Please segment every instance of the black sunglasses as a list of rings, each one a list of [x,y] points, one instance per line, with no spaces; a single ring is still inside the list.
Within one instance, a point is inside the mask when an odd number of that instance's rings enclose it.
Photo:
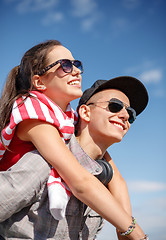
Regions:
[[[110,99],[109,101],[105,101],[108,102],[108,107],[109,111],[113,113],[117,113],[120,112],[125,106],[125,108],[127,111],[129,115],[129,117],[128,121],[130,124],[134,122],[136,118],[136,111],[132,108],[127,105],[118,99],[114,98]],[[102,107],[95,104],[100,103],[104,103],[102,102],[98,102],[94,103],[90,103],[86,105],[89,105],[94,104],[95,106]]]
[[[40,77],[42,75],[47,71],[59,63],[60,63],[60,64],[62,68],[65,73],[71,73],[73,70],[73,65],[80,70],[81,73],[83,73],[83,67],[81,61],[77,60],[62,59],[60,60],[59,60],[49,65],[37,73]]]

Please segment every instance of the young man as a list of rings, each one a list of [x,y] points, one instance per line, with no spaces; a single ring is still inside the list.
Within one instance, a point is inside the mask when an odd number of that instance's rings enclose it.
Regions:
[[[129,197],[126,184],[118,170],[106,151],[109,146],[116,142],[120,142],[129,129],[131,123],[135,120],[136,116],[144,110],[148,102],[148,95],[146,89],[139,80],[131,77],[119,77],[108,81],[100,80],[95,82],[92,87],[86,90],[80,100],[78,110],[80,118],[77,128],[76,139],[74,136],[68,144],[70,149],[84,168],[94,175],[99,175],[103,182],[108,182],[107,186],[113,198],[112,205],[110,202],[109,208],[113,208],[112,215],[108,219],[104,205],[107,201],[107,197],[103,196],[104,199],[97,199],[104,203],[98,211],[96,204],[96,199],[92,200],[89,205],[95,209],[115,226],[118,226],[119,219],[117,213],[121,215],[122,220],[126,221],[122,213],[126,213],[131,217],[131,209]],[[2,210],[0,212],[0,234],[6,239],[48,239],[50,238],[59,240],[64,239],[70,239],[74,240],[81,239],[95,239],[97,233],[101,228],[103,224],[103,220],[98,213],[94,211],[72,195],[66,210],[66,215],[64,219],[60,221],[56,221],[51,215],[48,210],[47,186],[46,185],[50,170],[50,167],[37,152],[26,153],[23,158],[8,171],[0,173],[0,180],[1,184],[0,189],[1,194],[0,201],[0,206]],[[133,224],[132,230],[127,239],[148,239],[138,225]],[[108,160],[113,169],[114,173],[111,182],[111,168],[106,162],[99,160],[99,163],[94,160],[103,159],[103,155]],[[126,239],[121,236],[118,230],[118,235],[119,239]],[[104,166],[101,167],[101,161]]]

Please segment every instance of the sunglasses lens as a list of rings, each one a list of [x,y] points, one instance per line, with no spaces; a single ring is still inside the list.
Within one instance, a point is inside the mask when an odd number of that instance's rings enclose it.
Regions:
[[[129,115],[129,119],[128,120],[131,125],[135,120],[136,118],[136,113],[134,109],[128,108],[127,107],[127,111]]]
[[[78,68],[81,72],[82,74],[83,70],[82,63],[80,61],[76,60],[73,61],[73,62],[67,59],[63,59],[65,60],[61,60],[61,63],[60,61],[63,71],[67,73],[71,73],[73,70],[73,65]]]
[[[64,72],[68,73],[72,72],[72,62],[69,60],[65,59],[60,62],[63,70]]]
[[[82,63],[80,61],[76,60],[75,60],[73,64],[76,68],[78,68],[81,72],[82,74],[83,70]]]
[[[123,102],[119,101],[121,100],[116,99],[112,98],[114,99],[111,99],[108,106],[109,110],[113,113],[117,113],[121,111],[122,110],[124,106]],[[136,113],[134,109],[130,107],[127,107],[126,109],[129,115],[129,119],[128,120],[130,124],[134,122],[136,118]]]
[[[110,112],[115,113],[119,112],[119,110],[120,112],[123,107],[123,105],[117,102],[109,102],[108,109],[109,107]]]

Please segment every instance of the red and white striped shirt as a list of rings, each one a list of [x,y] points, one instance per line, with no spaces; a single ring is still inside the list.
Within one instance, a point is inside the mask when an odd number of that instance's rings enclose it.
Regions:
[[[24,96],[21,98],[17,99],[14,103],[9,124],[2,131],[2,138],[4,143],[6,147],[8,147],[14,135],[17,124],[18,124],[24,120],[29,119],[37,119],[45,121],[54,125],[59,131],[63,140],[67,140],[71,138],[71,136],[74,132],[74,124],[76,123],[77,119],[77,113],[71,108],[70,103],[68,106],[65,113],[54,102],[43,94],[37,91],[31,91],[31,94],[30,92],[31,97],[29,97],[25,98]],[[6,150],[1,141],[0,142],[0,159],[2,159],[3,155]]]

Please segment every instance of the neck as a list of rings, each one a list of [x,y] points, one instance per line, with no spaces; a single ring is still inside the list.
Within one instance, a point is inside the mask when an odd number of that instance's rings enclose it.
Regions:
[[[56,102],[54,99],[54,103],[58,105],[62,110],[64,112],[65,112],[67,107],[69,103],[70,102],[65,102],[61,99],[60,101],[56,100]]]
[[[63,112],[65,112],[67,107],[69,103],[70,102],[65,99],[52,97],[51,96],[46,93],[48,92],[43,93],[57,105],[61,108]]]
[[[64,104],[60,104],[56,103],[62,110],[64,112],[65,112],[68,105],[68,103]]]
[[[99,142],[95,142],[90,135],[88,135],[82,131],[81,135],[79,135],[76,137],[78,142],[79,142],[80,145],[83,149],[88,155],[90,157],[95,160],[98,159],[102,158],[105,153],[107,149],[107,147],[102,143],[101,145]]]

